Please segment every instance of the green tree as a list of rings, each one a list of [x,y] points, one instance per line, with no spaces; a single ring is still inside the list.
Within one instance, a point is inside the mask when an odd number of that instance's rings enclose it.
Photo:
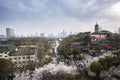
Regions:
[[[44,61],[44,64],[48,64],[52,59],[51,56],[47,55],[44,57],[43,63]]]
[[[34,71],[36,69],[34,68],[38,66],[34,63],[32,62],[28,63],[25,67],[26,67],[26,70]]]
[[[84,36],[83,41],[83,42],[90,43],[91,42],[91,38],[88,34],[87,36]]]
[[[11,61],[9,60],[4,59],[0,59],[0,80],[7,80],[5,79],[9,80],[13,80],[12,79],[14,76],[14,67]]]
[[[115,65],[115,57],[109,56],[105,56],[105,58],[100,58],[98,62],[101,63],[101,64],[104,68],[104,70],[108,70],[111,66]]]
[[[114,55],[119,56],[120,56],[120,50],[113,52]]]
[[[39,39],[39,41],[37,43],[37,56],[39,60],[39,62],[42,62],[47,51],[48,47],[47,45],[49,45],[47,43],[49,42],[45,39]]]
[[[105,58],[101,58],[98,60],[99,64],[100,62],[106,72],[107,71],[113,66],[117,66],[116,67],[120,65],[120,57],[118,56],[105,56]]]
[[[110,44],[112,48],[114,48],[118,50],[120,49],[120,34],[115,34],[111,36],[108,38]]]
[[[71,44],[73,41],[75,37],[74,35],[70,35],[72,36],[68,36],[67,38],[64,38],[60,44],[59,48],[58,49],[59,54],[64,55],[64,56],[71,55]]]
[[[90,69],[91,71],[96,73],[96,75],[95,79],[98,80],[100,79],[100,75],[101,71],[103,71],[104,70],[102,65],[98,62],[93,62],[92,64],[91,62]]]

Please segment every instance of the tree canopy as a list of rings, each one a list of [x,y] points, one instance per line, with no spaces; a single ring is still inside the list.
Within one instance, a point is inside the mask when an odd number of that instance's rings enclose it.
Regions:
[[[13,78],[14,72],[14,67],[11,61],[6,59],[0,59],[0,80],[4,80],[9,79],[9,80]]]

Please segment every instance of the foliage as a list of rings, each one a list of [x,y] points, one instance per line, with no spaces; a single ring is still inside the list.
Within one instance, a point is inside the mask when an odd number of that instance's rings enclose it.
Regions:
[[[45,55],[49,47],[48,44],[48,42],[49,41],[40,39],[37,43],[37,59],[38,57],[40,64],[42,62]]]
[[[102,53],[98,50],[95,50],[91,52],[93,53],[89,54],[94,57],[96,56],[100,56],[101,54]]]
[[[24,37],[20,38],[11,38],[7,40],[8,45],[9,44],[17,45],[17,46],[29,44],[27,45],[36,45],[37,41],[38,42],[40,41],[38,40],[47,41],[47,39],[42,37]]]
[[[109,70],[109,68],[113,66],[113,65],[117,67],[119,64],[120,66],[120,57],[110,56],[105,56],[105,58],[100,58],[98,62],[100,62],[104,68],[104,70]]]
[[[99,78],[99,76],[102,70],[103,71],[104,70],[103,65],[102,67],[101,63],[97,62],[93,62],[92,64],[91,62],[90,69],[90,70],[96,73],[96,78]]]
[[[114,51],[113,54],[117,56],[120,56],[120,50],[116,50],[118,51]]]
[[[76,57],[76,56],[81,54],[86,51],[84,51],[85,48],[84,47],[88,45],[88,43],[92,42],[91,41],[91,39],[89,35],[89,34],[84,33],[80,33],[76,35],[67,36],[69,37],[63,39],[63,40],[58,48],[58,50],[59,54],[60,54],[64,56],[68,56],[73,55],[74,57],[75,59]],[[72,47],[71,43],[75,43],[73,42],[77,42],[81,44],[78,46],[76,46]]]
[[[12,79],[14,76],[14,67],[11,61],[9,60],[4,59],[0,59],[0,80]]]
[[[48,64],[52,59],[49,55],[46,55],[43,61],[45,63],[43,64]]]
[[[119,50],[120,48],[120,34],[115,34],[111,36],[107,39],[111,42],[110,43],[111,47],[116,49]]]
[[[115,59],[111,56],[105,56],[105,58],[100,58],[98,62],[99,62],[103,65],[105,70],[108,70],[111,65],[112,67],[113,63],[112,61]]]
[[[36,63],[31,62],[26,65],[26,70],[34,71],[35,69],[35,67],[37,67]]]
[[[60,54],[66,56],[67,55],[71,55],[71,47],[70,49],[71,43],[74,41],[72,40],[76,37],[73,35],[71,36],[66,37],[68,38],[63,39],[63,41],[61,42],[59,47],[58,50]]]
[[[44,72],[43,75],[43,79],[41,80],[74,80],[74,76],[72,74],[62,73],[64,72],[59,72],[53,75],[52,74],[48,72]]]
[[[87,43],[90,43],[91,41],[91,39],[89,35],[85,36],[84,35],[83,41]]]
[[[91,37],[89,35],[91,34],[87,33],[88,34],[84,33],[80,33],[76,35],[74,39],[74,42],[79,42],[80,41],[90,43],[91,41]]]
[[[110,71],[114,70],[115,67],[119,66],[120,64],[120,57],[118,56],[106,56],[103,58],[101,58],[97,61],[99,62],[94,62],[90,64],[90,66],[87,71],[87,73],[92,73],[91,74],[95,73],[97,75],[93,77],[94,76],[91,77],[91,76],[87,74],[87,75],[94,80],[103,80],[101,79],[108,75],[108,72],[106,71]],[[116,66],[114,67],[112,66]],[[92,71],[93,72],[91,72],[91,71]]]
[[[96,75],[96,73],[90,70],[88,70],[88,74],[86,74],[90,77],[95,77]]]
[[[71,54],[71,50],[70,47],[64,44],[61,44],[59,47],[59,53],[62,55],[67,56],[65,55],[70,55]]]
[[[44,65],[49,63],[52,59],[51,56],[47,55],[42,59],[44,60],[38,63],[34,62],[30,62],[26,65],[25,69],[26,67],[26,70],[34,71],[36,67],[40,67],[44,66]]]
[[[106,71],[101,71],[100,76],[101,79],[105,78],[109,73]]]
[[[0,45],[0,51],[1,53],[7,51],[13,50],[17,48],[17,46],[11,45]]]
[[[71,54],[76,55],[82,53],[82,48],[81,50],[80,46],[77,46],[71,49]]]

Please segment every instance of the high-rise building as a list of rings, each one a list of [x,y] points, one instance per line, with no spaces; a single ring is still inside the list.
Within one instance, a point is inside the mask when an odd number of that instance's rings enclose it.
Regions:
[[[118,32],[120,35],[120,28],[118,28]]]
[[[5,35],[1,34],[0,33],[0,38],[5,38]]]
[[[99,25],[96,23],[94,32],[98,33],[99,31]]]
[[[61,37],[63,37],[63,38],[67,36],[67,34],[64,29],[62,33],[61,31]]]
[[[8,28],[6,28],[6,37],[9,38],[14,37],[14,29]]]
[[[45,37],[44,33],[40,33],[40,37]]]

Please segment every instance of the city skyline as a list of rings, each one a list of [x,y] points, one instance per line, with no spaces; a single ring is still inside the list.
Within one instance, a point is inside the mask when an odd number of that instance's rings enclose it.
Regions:
[[[103,29],[112,31],[113,33],[120,25],[119,21],[120,19],[120,9],[119,11],[120,5],[120,1],[118,0],[85,0],[87,1],[81,0],[28,0],[30,1],[20,0],[15,1],[13,0],[0,0],[0,34],[5,34],[5,30],[7,27],[12,28],[15,30],[15,34],[20,36],[23,35],[28,35],[38,33],[52,34],[56,34],[64,29],[68,33],[72,31],[73,32],[79,32],[90,31],[94,31],[94,26],[97,20],[98,23]]]

